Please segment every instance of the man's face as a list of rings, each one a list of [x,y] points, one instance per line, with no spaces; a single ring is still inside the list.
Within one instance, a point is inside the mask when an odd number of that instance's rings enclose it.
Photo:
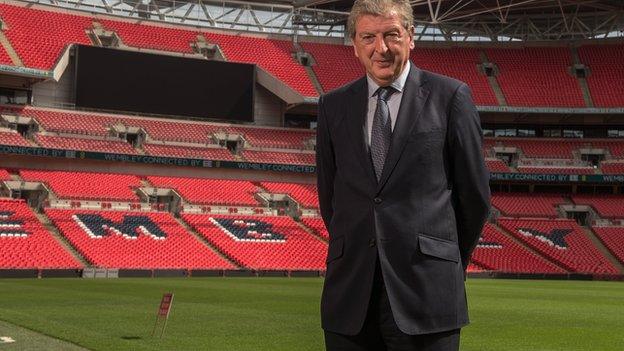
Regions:
[[[356,21],[355,30],[354,45],[355,55],[360,61],[365,68],[369,76],[380,86],[388,86],[399,76],[409,59],[410,50],[414,47],[412,30],[406,30],[402,24],[400,18],[396,12],[392,11],[388,16],[361,15]]]

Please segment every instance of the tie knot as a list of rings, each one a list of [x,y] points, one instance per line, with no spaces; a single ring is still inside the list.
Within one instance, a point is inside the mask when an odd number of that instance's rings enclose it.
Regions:
[[[383,101],[387,102],[387,101],[393,93],[394,93],[395,89],[389,86],[387,87],[379,87],[377,91],[377,95],[379,100],[383,100]]]

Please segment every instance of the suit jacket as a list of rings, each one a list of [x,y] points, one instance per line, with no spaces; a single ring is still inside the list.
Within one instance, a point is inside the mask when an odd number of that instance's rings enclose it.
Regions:
[[[390,146],[379,183],[375,177],[366,139],[367,82],[365,77],[320,97],[317,132],[317,164],[318,190],[321,214],[330,234],[326,274],[321,303],[322,326],[325,330],[348,335],[357,334],[362,328],[370,298],[375,268],[378,258],[395,321],[403,332],[412,335],[439,332],[459,328],[469,323],[464,284],[466,268],[489,211],[489,178],[482,154],[482,134],[479,117],[466,84],[448,77],[421,70],[412,65],[404,90]]]

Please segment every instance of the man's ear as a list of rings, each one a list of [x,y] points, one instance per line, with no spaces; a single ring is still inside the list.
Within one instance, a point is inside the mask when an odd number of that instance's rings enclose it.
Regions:
[[[355,36],[354,38],[353,36],[352,41],[354,52],[354,54],[356,58],[359,58],[358,52],[354,42],[355,40]]]
[[[410,41],[410,46],[409,44],[410,49],[414,49],[415,46],[414,39],[415,28],[412,24],[408,30],[409,39]]]

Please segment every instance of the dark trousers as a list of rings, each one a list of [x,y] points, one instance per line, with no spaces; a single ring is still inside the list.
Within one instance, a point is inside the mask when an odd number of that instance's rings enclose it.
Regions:
[[[325,331],[325,342],[327,351],[455,351],[459,350],[460,329],[430,334],[410,335],[403,333],[397,326],[392,313],[379,265],[377,264],[373,288],[366,318],[362,329],[357,335],[351,336]]]

